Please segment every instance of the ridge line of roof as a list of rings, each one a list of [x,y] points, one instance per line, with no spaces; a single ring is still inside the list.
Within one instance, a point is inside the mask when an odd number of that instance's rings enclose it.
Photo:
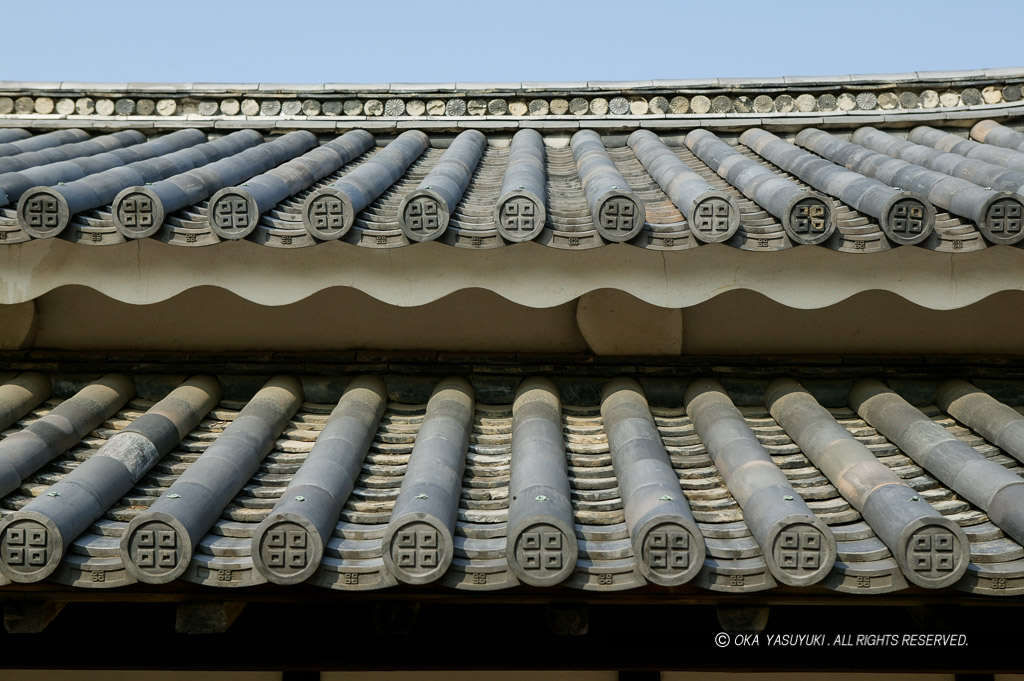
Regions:
[[[761,116],[782,119],[816,113],[833,116],[886,112],[899,115],[967,110],[979,106],[1013,106],[1024,100],[1024,72],[1023,68],[970,72],[936,72],[865,77],[851,76],[829,80],[810,78],[682,80],[659,80],[628,82],[531,83],[325,84],[319,85],[194,83],[53,83],[0,81],[0,116],[168,118],[198,116],[221,119],[308,119],[477,119],[488,118],[566,120],[577,119],[657,119],[670,117]]]
[[[414,129],[436,131],[474,128],[490,131],[524,128],[542,128],[554,132],[587,128],[606,130],[649,128],[688,130],[697,127],[734,130],[763,126],[780,126],[787,130],[794,126],[813,126],[836,127],[887,123],[920,124],[947,123],[957,125],[966,125],[983,118],[1008,118],[1024,113],[1024,101],[928,109],[875,109],[871,110],[751,113],[704,113],[625,115],[552,115],[530,116],[495,115],[430,116],[304,115],[204,115],[192,113],[163,116],[157,115],[0,114],[0,129],[16,127],[40,129],[80,128],[162,130],[190,127],[206,128],[307,129],[327,132],[336,130],[365,129],[382,133]]]
[[[357,92],[376,91],[401,92],[495,91],[506,90],[539,91],[550,90],[633,90],[667,88],[756,88],[770,86],[817,86],[863,84],[891,84],[986,80],[1024,79],[1024,66],[963,70],[916,71],[902,73],[811,76],[695,78],[672,79],[490,82],[464,82],[460,81],[423,83],[400,82],[384,83],[320,83],[132,82],[46,81],[0,81],[0,90],[36,90],[117,92],[140,91],[171,92],[191,91],[196,92],[246,91],[261,92]]]

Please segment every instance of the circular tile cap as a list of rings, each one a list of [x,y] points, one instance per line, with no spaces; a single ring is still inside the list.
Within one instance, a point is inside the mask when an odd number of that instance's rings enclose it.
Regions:
[[[131,187],[120,192],[114,200],[112,213],[115,226],[120,233],[127,238],[134,239],[150,237],[158,232],[164,222],[165,212],[161,201],[152,190],[146,187]]]
[[[208,219],[212,230],[220,237],[226,239],[242,239],[255,229],[260,217],[258,206],[254,197],[242,188],[224,188],[215,193],[209,202]]]
[[[252,548],[252,557],[258,572],[272,582],[278,584],[295,584],[306,580],[315,573],[323,556],[324,548],[320,536],[306,519],[290,514],[270,516],[261,523],[254,534]]]
[[[664,586],[677,586],[685,583],[694,578],[703,566],[705,551],[703,541],[699,541],[689,529],[677,522],[662,522],[642,532],[638,562],[641,572],[651,582]]]
[[[813,584],[825,578],[831,570],[836,558],[836,548],[834,538],[824,523],[816,519],[813,523],[802,519],[796,520],[782,520],[773,527],[769,534],[769,549],[766,556],[768,567],[772,574],[779,582],[792,586],[805,586]]]
[[[0,572],[13,582],[24,583],[34,583],[46,578],[56,570],[63,558],[64,548],[63,540],[54,522],[41,514],[30,512],[18,512],[5,518],[0,524]]]
[[[561,529],[552,524],[541,521],[524,527],[509,538],[512,549],[508,556],[510,568],[520,581],[535,586],[553,586],[567,579],[575,569],[578,555],[578,548],[575,536],[569,536]]]
[[[23,230],[34,238],[51,238],[56,236],[64,230],[70,221],[71,216],[67,200],[60,193],[48,188],[34,188],[23,194],[18,203],[17,208],[18,221]]]
[[[447,570],[453,556],[453,540],[446,528],[441,528],[429,519],[414,519],[389,528],[384,538],[383,558],[388,569],[399,581],[411,584],[426,584],[439,579]]]
[[[942,517],[920,519],[907,527],[901,535],[897,552],[897,562],[907,579],[917,585],[926,588],[944,588],[957,582],[967,571],[969,560],[969,542],[961,529],[954,522]]]
[[[130,522],[121,538],[120,553],[126,569],[137,579],[145,583],[160,584],[171,582],[181,576],[187,569],[192,556],[193,549],[189,536],[177,520],[163,513],[153,512],[148,519],[145,514],[137,517]]]

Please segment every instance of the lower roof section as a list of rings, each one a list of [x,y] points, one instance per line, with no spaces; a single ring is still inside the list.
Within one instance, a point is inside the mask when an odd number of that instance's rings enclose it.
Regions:
[[[300,251],[268,249],[247,241],[223,243],[217,249],[182,249],[147,238],[105,248],[84,249],[61,239],[46,239],[0,248],[0,304],[28,302],[63,286],[84,285],[116,300],[136,305],[154,304],[201,285],[221,288],[251,302],[269,306],[288,305],[335,286],[355,289],[387,304],[404,307],[424,305],[465,289],[485,289],[519,305],[542,308],[564,304],[592,291],[613,287],[657,307],[682,308],[698,305],[729,291],[753,291],[787,307],[806,309],[828,307],[864,291],[889,291],[919,306],[937,310],[959,309],[999,292],[1024,290],[1019,273],[1024,265],[1024,249],[999,245],[970,253],[949,254],[902,247],[864,257],[816,248],[794,248],[768,255],[744,251],[721,244],[709,244],[694,250],[672,252],[637,249],[625,244],[569,253],[531,243],[516,244],[497,250],[469,251],[432,243],[396,250],[359,249],[333,242]]]
[[[729,378],[681,371],[617,376],[613,369],[530,376],[525,366],[453,375],[366,373],[326,377],[240,373],[184,378],[167,375],[8,373],[0,391],[5,429],[0,454],[0,569],[9,590],[40,589],[45,580],[83,589],[114,589],[138,583],[174,594],[183,582],[229,589],[272,583],[350,591],[441,589],[480,592],[532,587],[604,592],[671,589],[673,594],[749,594],[788,589],[873,595],[951,589],[987,597],[1024,594],[1024,504],[1020,504],[1024,386],[1018,381],[937,377],[880,380],[877,368],[849,378]]]

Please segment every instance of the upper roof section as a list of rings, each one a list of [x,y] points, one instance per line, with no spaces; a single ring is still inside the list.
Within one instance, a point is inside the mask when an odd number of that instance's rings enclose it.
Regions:
[[[801,245],[820,245],[839,252],[872,253],[910,244],[938,252],[963,253],[1024,240],[1024,134],[989,118],[974,124],[967,139],[956,129],[918,125],[909,132],[864,125],[836,134],[815,125],[801,125],[796,136],[750,125],[738,137],[706,129],[651,131],[635,125],[622,134],[583,128],[570,135],[521,128],[512,134],[472,129],[451,133],[408,130],[393,136],[357,129],[321,136],[308,129],[269,135],[249,127],[223,133],[186,128],[147,137],[135,129],[94,135],[76,127],[33,135],[25,129],[0,129],[0,240],[5,246],[58,237],[81,244],[105,245],[150,238],[183,247],[242,240],[291,249],[339,240],[363,247],[390,248],[434,240],[477,251],[531,240],[556,248],[582,250],[622,242],[648,250],[676,251],[719,242],[750,251],[778,251]]]
[[[515,121],[544,121],[552,127],[578,128],[581,120],[727,120],[737,117],[763,118],[909,116],[933,121],[946,119],[949,114],[982,108],[992,110],[1021,106],[1024,67],[979,70],[918,72],[900,74],[736,79],[486,83],[380,83],[376,84],[176,83],[0,82],[0,115],[37,118],[151,121],[159,127],[173,120],[237,119],[267,123],[297,119],[321,122],[365,120],[374,129],[401,128],[400,121],[434,121],[437,127],[453,123],[462,127],[516,127]]]
[[[863,290],[883,288],[942,309],[968,304],[998,291],[1021,289],[1015,268],[1024,256],[1024,241],[1024,69],[860,77],[619,83],[358,85],[0,83],[0,262],[26,271],[0,281],[0,301],[21,302],[61,285],[87,285],[132,302],[152,302],[197,285],[226,286],[228,243],[282,275],[304,287],[289,294],[290,302],[328,286],[354,286],[383,300],[411,302],[392,280],[377,287],[379,264],[426,267],[438,287],[429,300],[468,287],[488,288],[519,302],[540,307],[564,303],[570,287],[587,291],[614,285],[656,305],[693,304],[726,289],[716,288],[689,301],[695,269],[717,258],[722,272],[742,272],[751,288],[803,308],[827,303],[779,294],[778,257],[754,268],[745,252],[796,251],[787,272],[842,268],[846,279],[830,282],[828,305]],[[74,276],[68,266],[33,268],[23,254],[63,262],[67,241],[83,245],[138,244],[139,269],[149,276],[163,266],[174,287],[149,286],[146,301],[103,278],[131,249],[80,249],[74,260],[91,266]],[[542,295],[522,295],[539,270],[555,263],[556,277],[573,285]],[[178,257],[163,245],[196,247],[219,243],[216,266],[187,277],[207,256]],[[954,278],[937,252],[986,273],[948,296]],[[913,263],[915,276],[892,281],[894,263]],[[248,268],[237,284],[249,300],[255,295]],[[593,251],[550,262],[549,250]],[[313,283],[309,275],[321,261],[329,275]],[[601,261],[599,276],[580,271]],[[684,274],[666,283],[666,267]],[[301,248],[301,256],[286,258],[282,251]],[[517,262],[523,278],[508,275]],[[835,259],[846,253],[874,256]]]

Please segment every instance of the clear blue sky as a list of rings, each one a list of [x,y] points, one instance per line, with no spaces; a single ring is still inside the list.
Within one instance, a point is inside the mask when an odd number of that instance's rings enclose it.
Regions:
[[[0,80],[311,82],[411,82],[630,79],[739,76],[828,75],[1024,65],[1024,48],[1019,29],[1024,19],[1024,0],[1004,0],[971,3],[966,0],[900,1],[690,0],[364,0],[360,2],[299,0],[0,0]]]

